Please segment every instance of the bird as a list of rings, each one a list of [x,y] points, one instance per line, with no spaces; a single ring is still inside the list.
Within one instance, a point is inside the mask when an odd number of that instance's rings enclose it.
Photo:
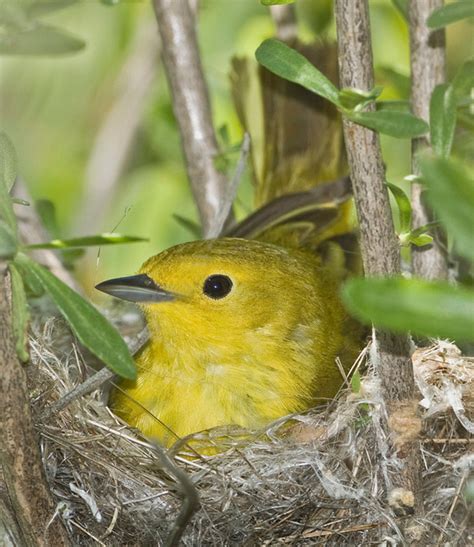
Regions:
[[[265,99],[263,160],[256,157],[257,144],[253,148],[257,211],[215,239],[182,243],[147,259],[136,274],[101,282],[96,288],[113,296],[139,304],[143,311],[150,336],[148,341],[135,357],[137,380],[122,379],[112,391],[109,403],[116,414],[147,437],[170,448],[178,439],[220,426],[237,426],[247,429],[260,429],[280,417],[304,411],[334,397],[361,348],[365,330],[346,311],[339,297],[340,287],[347,276],[361,269],[357,241],[349,215],[350,180],[342,175],[347,168],[343,149],[341,119],[335,110],[308,92],[261,69],[260,81]],[[254,92],[237,96],[248,83],[249,63],[236,59],[232,79],[237,109],[244,127],[255,119],[251,114],[255,101]],[[335,48],[318,45],[311,49],[308,45],[300,46],[314,62],[330,66],[335,79]]]
[[[224,238],[215,240],[191,242],[175,246],[149,259],[136,275],[105,281],[97,286],[100,290],[123,299],[141,303],[150,335],[149,341],[136,357],[137,380],[121,380],[111,399],[112,409],[128,423],[141,431],[145,436],[169,446],[178,438],[217,426],[234,425],[250,429],[259,429],[279,417],[305,410],[334,396],[343,381],[343,375],[335,359],[339,359],[346,371],[359,351],[360,328],[344,309],[338,295],[339,283],[329,268],[325,267],[314,254],[259,241],[236,238]]]

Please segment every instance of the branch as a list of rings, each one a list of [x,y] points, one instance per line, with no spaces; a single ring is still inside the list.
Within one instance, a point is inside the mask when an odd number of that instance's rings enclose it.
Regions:
[[[0,266],[0,361],[2,365],[2,373],[0,379],[0,461],[8,494],[8,500],[15,516],[22,539],[21,545],[29,547],[45,547],[49,545],[65,546],[70,545],[66,531],[58,517],[52,518],[55,513],[55,504],[50,494],[33,425],[28,394],[25,370],[16,357],[15,345],[11,328],[10,291],[6,266],[3,262]]]
[[[378,133],[344,119],[344,134],[359,223],[363,263],[366,276],[388,276],[400,274],[400,249],[395,232],[386,188],[384,184],[385,176]],[[338,40],[338,51],[341,86],[369,91],[373,86],[374,80],[368,6],[367,0],[336,0],[336,20]],[[389,425],[401,409],[412,408],[415,388],[408,336],[400,336],[375,330],[373,334],[375,352],[374,361],[382,388],[382,395],[387,414],[385,427],[392,435],[397,432],[389,431]],[[406,463],[403,469],[394,471],[388,475],[388,488],[394,490],[403,489],[417,498],[417,506],[421,505],[420,498],[417,443],[412,440],[397,451],[393,437],[391,449]],[[408,512],[414,508],[408,503],[405,508]]]
[[[414,115],[429,121],[429,107],[431,95],[434,88],[445,80],[445,34],[444,29],[431,32],[426,23],[428,17],[435,9],[443,6],[445,0],[409,0],[410,38],[411,88],[412,111]],[[448,274],[446,257],[438,238],[435,238],[431,246],[423,248],[412,246],[412,254],[413,270],[416,275],[428,279],[446,279]],[[433,220],[432,216],[423,200],[423,186],[418,183],[413,183],[411,196],[413,215],[413,229],[422,226]],[[423,149],[430,146],[429,136],[426,135],[412,140],[412,172],[417,175],[420,173],[416,155]]]
[[[209,97],[202,68],[193,16],[187,0],[153,0],[162,43],[162,54],[173,99],[173,108],[180,130],[190,184],[199,213],[204,236],[208,236],[223,202],[226,189],[226,178],[215,168],[214,157],[219,152],[213,127]]]

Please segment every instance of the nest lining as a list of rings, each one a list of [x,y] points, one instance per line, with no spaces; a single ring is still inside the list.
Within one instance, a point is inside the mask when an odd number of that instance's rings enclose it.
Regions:
[[[386,478],[390,469],[399,468],[402,464],[389,450],[380,422],[382,408],[378,383],[370,369],[363,375],[360,393],[354,394],[349,386],[341,390],[336,400],[325,407],[275,422],[266,431],[252,432],[222,428],[197,436],[197,441],[209,447],[217,437],[221,446],[225,437],[229,449],[219,455],[190,459],[184,455],[186,450],[173,455],[177,465],[188,474],[199,494],[201,506],[189,523],[182,539],[184,545],[363,545],[398,544],[401,537],[394,498],[387,501]],[[104,403],[100,393],[96,392],[73,402],[65,409],[46,420],[41,419],[42,412],[87,377],[87,367],[80,350],[61,321],[55,318],[46,322],[30,341],[32,361],[29,370],[32,404],[41,441],[42,454],[57,508],[77,545],[158,545],[164,542],[174,524],[182,503],[179,485],[161,466],[154,447],[114,416]],[[468,431],[472,427],[474,359],[463,357],[456,346],[440,341],[431,347],[416,351],[414,355],[415,374],[420,394],[422,421],[415,434],[421,439],[422,485],[426,514],[413,528],[413,539],[424,532],[432,544],[466,545],[473,534],[468,528],[469,507],[465,495],[470,468],[474,463]]]

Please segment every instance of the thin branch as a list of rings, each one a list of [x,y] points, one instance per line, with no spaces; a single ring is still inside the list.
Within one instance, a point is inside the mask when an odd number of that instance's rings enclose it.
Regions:
[[[412,111],[415,115],[429,122],[429,107],[431,94],[436,86],[445,81],[445,33],[443,28],[432,32],[427,26],[426,21],[430,14],[436,9],[443,6],[445,0],[409,0],[410,38],[411,88]],[[412,246],[412,253],[413,271],[418,276],[430,279],[446,279],[448,274],[446,257],[440,239],[436,238],[431,246],[423,247]],[[423,188],[421,184],[415,182],[412,186],[411,198],[413,213],[413,229],[422,226],[433,220],[431,214],[423,200]],[[423,149],[430,146],[429,136],[427,135],[412,140],[412,173],[420,174],[416,155]]]
[[[0,460],[9,500],[22,538],[21,544],[30,547],[45,547],[49,545],[66,546],[70,544],[66,531],[59,517],[52,519],[55,512],[55,505],[49,491],[31,415],[25,370],[16,357],[15,345],[11,325],[10,286],[5,262],[0,265],[0,361],[2,365],[2,372],[0,378]]]
[[[193,16],[187,0],[153,0],[162,43],[162,54],[173,99],[173,108],[180,130],[183,149],[186,160],[188,176],[201,221],[204,236],[207,237],[214,221],[222,205],[226,189],[227,180],[215,167],[214,158],[219,151],[213,127],[209,97],[201,62]]]
[[[367,276],[388,276],[400,274],[400,250],[395,232],[386,188],[384,184],[385,176],[378,133],[344,119],[344,134],[360,229],[363,264]],[[335,5],[338,42],[338,54],[341,86],[360,89],[366,91],[372,89],[374,82],[368,4],[367,0],[337,0]],[[386,430],[392,417],[403,407],[410,408],[414,397],[415,389],[412,364],[410,359],[409,340],[407,336],[398,336],[374,330],[374,361],[382,387],[382,394],[387,413]],[[405,463],[404,469],[390,474],[388,488],[397,487],[413,493],[419,507],[421,499],[418,484],[418,443],[414,441],[397,451],[395,445],[391,447]]]
[[[155,450],[159,458],[161,464],[163,468],[174,477],[181,491],[183,498],[183,502],[178,515],[174,522],[172,527],[164,543],[164,547],[174,547],[179,545],[182,536],[190,520],[199,507],[200,503],[199,495],[197,490],[187,473],[179,468],[164,449],[160,445],[154,444]]]
[[[295,8],[294,4],[289,4],[285,5],[274,5],[270,7],[270,10],[272,18],[276,27],[276,34],[279,39],[283,41],[290,42],[297,38],[297,22]]]
[[[65,408],[74,401],[98,389],[107,382],[116,378],[116,374],[105,366],[67,393],[53,404],[46,408],[39,418],[44,421]],[[145,345],[149,338],[148,330],[145,328],[129,343],[128,348],[131,354],[134,355]]]

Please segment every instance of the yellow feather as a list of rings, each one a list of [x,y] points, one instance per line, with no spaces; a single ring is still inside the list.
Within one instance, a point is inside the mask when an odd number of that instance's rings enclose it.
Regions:
[[[148,260],[140,270],[166,291],[179,295],[175,300],[143,305],[151,340],[137,358],[138,376],[136,382],[123,380],[110,401],[115,412],[146,435],[168,444],[188,434],[220,425],[233,424],[249,428],[257,428],[283,415],[304,410],[333,396],[343,381],[335,359],[340,358],[346,368],[352,364],[359,347],[360,327],[348,317],[338,298],[338,283],[313,254],[284,248],[257,241],[226,238],[212,241],[194,242],[174,247]],[[209,298],[203,291],[204,282],[210,275],[227,275],[233,282],[232,291],[222,299]]]

